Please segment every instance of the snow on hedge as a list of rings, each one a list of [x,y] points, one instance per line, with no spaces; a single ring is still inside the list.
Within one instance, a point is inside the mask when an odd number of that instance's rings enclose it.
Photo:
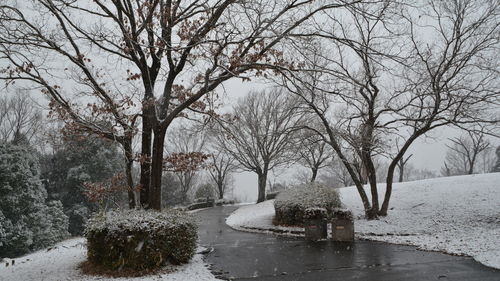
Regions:
[[[186,224],[195,226],[193,219],[190,215],[180,210],[171,209],[160,212],[149,210],[137,210],[128,210],[110,211],[100,215],[94,216],[86,223],[86,231],[92,231],[97,232],[105,230],[111,232],[116,231],[120,232],[124,229],[132,231],[143,231],[154,232],[163,229],[167,229],[175,227],[179,225]]]
[[[275,201],[275,206],[279,208],[285,207],[291,205],[299,205],[304,209],[317,207],[319,206],[325,208],[334,208],[339,207],[340,203],[337,191],[338,190],[325,187],[319,184],[313,184],[309,183],[305,185],[285,190],[279,193]]]
[[[308,184],[297,186],[290,189],[284,190],[277,195],[274,204],[276,215],[274,221],[276,224],[285,225],[304,225],[304,215],[307,208],[325,208],[328,214],[331,215],[334,209],[340,207],[341,204],[338,193],[336,189],[328,188],[316,183],[308,183]]]
[[[500,173],[487,174],[441,178],[395,184],[392,195],[389,216],[377,220],[369,221],[362,218],[364,213],[361,201],[356,189],[352,187],[339,189],[342,202],[347,208],[352,210],[356,218],[355,229],[357,237],[400,244],[415,245],[421,249],[439,251],[455,254],[471,256],[476,260],[490,267],[500,268]],[[274,213],[272,201],[267,201],[260,204],[243,207],[235,211],[226,221],[231,227],[239,229],[247,229],[256,226],[262,229],[273,229],[272,220]],[[382,197],[385,191],[385,186],[380,183],[379,196]]]
[[[106,278],[81,275],[78,268],[79,264],[86,260],[86,244],[84,238],[76,238],[64,241],[51,248],[46,249],[15,259],[14,266],[11,259],[5,259],[0,265],[0,281],[23,281],[34,280],[57,281],[66,280],[79,281],[102,280],[109,280]],[[202,281],[213,281],[217,280],[206,267],[200,254],[196,254],[192,260],[187,264],[180,266],[166,266],[164,271],[169,273],[157,273],[151,276],[147,276],[130,278],[113,278],[110,280],[123,281],[161,280],[168,281],[199,280]],[[10,266],[5,266],[7,262]],[[198,252],[203,249],[199,248]]]
[[[139,270],[151,269],[161,267],[167,261],[177,264],[187,263],[195,254],[198,236],[196,223],[191,215],[179,210],[166,209],[160,212],[149,210],[127,210],[111,211],[106,213],[94,215],[87,223],[85,233],[87,240],[88,262],[112,269],[125,268]]]

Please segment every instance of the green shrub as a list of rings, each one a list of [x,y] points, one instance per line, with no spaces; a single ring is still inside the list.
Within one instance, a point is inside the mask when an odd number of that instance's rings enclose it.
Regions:
[[[334,189],[314,183],[298,186],[287,190],[281,191],[278,195],[274,203],[275,212],[274,223],[281,225],[304,225],[304,217],[306,209],[311,208],[325,208],[327,212],[327,216],[331,217],[335,208],[339,208],[341,204],[338,192]]]
[[[193,218],[184,212],[177,210],[168,210],[160,212],[141,210],[128,210],[126,211],[114,211],[93,216],[87,223],[85,233],[87,240],[88,254],[88,261],[93,264],[111,269],[117,269],[148,270],[160,267],[168,262],[175,264],[187,263],[195,254],[197,239],[197,227]]]
[[[16,257],[52,245],[68,236],[68,217],[64,214],[61,202],[57,201],[47,201],[47,191],[40,181],[38,160],[35,153],[28,147],[4,143],[0,143],[0,257]]]

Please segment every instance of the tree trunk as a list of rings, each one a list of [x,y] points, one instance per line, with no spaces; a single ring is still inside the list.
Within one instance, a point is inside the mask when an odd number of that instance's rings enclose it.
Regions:
[[[341,151],[340,147],[336,142],[332,147],[337,153],[344,166],[347,170],[351,178],[354,183],[362,201],[365,213],[366,219],[376,219],[378,215],[373,213],[373,209],[371,205],[364,189],[363,184],[361,180],[358,176],[358,174],[355,169],[358,168],[352,166]],[[333,139],[332,137],[329,139]]]
[[[375,166],[373,162],[371,153],[373,149],[372,145],[373,141],[374,119],[370,118],[364,126],[362,135],[361,158],[361,163],[360,167],[361,171],[362,179],[364,179],[363,184],[369,184],[371,193],[371,208],[367,212],[367,217],[370,219],[375,219],[378,215],[379,208],[379,204],[377,186],[376,171]]]
[[[343,163],[356,186],[358,192],[361,198],[365,212],[366,217],[369,219],[374,219],[378,216],[372,213],[373,209],[372,209],[366,193],[354,168],[349,162],[342,151],[341,147],[337,141],[334,133],[331,129],[327,120],[321,113],[318,113],[327,131],[330,140],[329,144],[337,154],[339,158]],[[312,109],[315,110],[315,108]]]
[[[134,162],[133,155],[132,146],[131,144],[132,140],[126,139],[123,144],[125,152],[126,166],[126,175],[128,190],[128,204],[130,209],[134,209],[136,206],[136,198],[134,190],[133,175],[132,177],[133,160]]]
[[[403,162],[401,158],[400,163],[401,161],[399,168],[399,182],[403,182],[404,176],[404,164],[401,162]]]
[[[184,189],[181,196],[181,201],[183,205],[189,204],[188,203],[187,192],[185,190],[188,188],[186,187],[182,188]]]
[[[383,203],[379,212],[378,213],[379,216],[387,216],[388,208],[391,195],[395,168],[395,164],[393,164],[397,162],[393,162],[389,165],[388,172],[386,182],[386,190]]]
[[[140,203],[143,208],[148,209],[149,207],[149,193],[150,189],[151,167],[151,149],[152,131],[151,127],[150,122],[147,117],[143,117],[142,120],[142,127],[143,125],[142,136],[141,150],[142,158],[140,176]]]
[[[384,201],[379,212],[378,213],[379,216],[387,216],[389,202],[391,195],[392,191],[393,179],[394,168],[389,167],[388,173],[386,181],[386,192],[384,197]]]
[[[372,197],[371,207],[366,210],[365,208],[365,212],[367,219],[376,219],[378,216],[379,208],[379,204],[377,186],[375,170],[375,168],[371,159],[367,159],[367,163],[362,166],[364,167],[364,171],[366,171],[366,175],[365,179],[367,179],[370,186],[371,197]]]
[[[475,152],[472,158],[469,162],[469,165],[468,174],[471,175],[474,173],[474,169],[476,154]]]
[[[358,180],[356,182],[355,180],[355,185],[362,200],[363,206],[364,207],[365,215],[368,220],[377,219],[377,212],[374,212],[374,208],[372,207],[366,194],[363,188],[363,184]]]
[[[379,216],[387,216],[388,208],[390,199],[392,192],[392,187],[393,183],[394,173],[397,163],[401,160],[408,149],[411,145],[416,139],[427,131],[425,128],[423,128],[411,135],[407,140],[396,156],[391,162],[388,168],[388,172],[386,180],[386,191],[384,196],[384,200],[380,209],[378,213]]]
[[[372,162],[370,160],[371,166],[370,164],[368,168],[366,168],[367,172],[367,177],[369,180],[370,187],[372,199],[372,204],[370,212],[370,218],[376,218],[379,211],[379,204],[377,186],[376,178],[375,169]]]
[[[317,167],[313,167],[312,169],[311,167],[312,173],[312,174],[310,182],[312,183],[316,181],[317,173],[318,173],[318,169]]]
[[[218,182],[217,180],[218,195],[218,199],[223,199],[224,193],[224,184],[223,180],[219,180]]]
[[[269,171],[265,170],[261,172],[256,173],[258,174],[258,196],[257,203],[259,203],[265,201],[265,193],[267,178],[267,174],[268,172]]]
[[[163,158],[164,144],[166,132],[166,129],[162,128],[159,128],[154,131],[153,148],[152,154],[151,175],[151,183],[149,193],[149,208],[156,210],[161,210],[161,181],[163,169]]]

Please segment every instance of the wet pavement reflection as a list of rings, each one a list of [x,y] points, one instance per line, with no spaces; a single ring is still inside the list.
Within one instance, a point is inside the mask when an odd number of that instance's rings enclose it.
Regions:
[[[368,280],[372,281],[409,280],[457,280],[500,281],[500,271],[486,267],[467,257],[453,256],[435,252],[418,251],[415,247],[396,245],[378,242],[356,240],[355,243],[334,243],[330,241],[311,242],[305,241],[301,238],[282,237],[269,234],[250,233],[233,230],[225,224],[225,218],[238,207],[215,207],[196,213],[199,223],[199,230],[200,242],[203,246],[214,248],[206,257],[207,263],[211,264],[211,270],[221,279],[250,280]]]

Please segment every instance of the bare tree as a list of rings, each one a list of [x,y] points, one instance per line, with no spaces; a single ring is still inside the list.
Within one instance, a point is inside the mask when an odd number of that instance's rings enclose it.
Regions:
[[[478,174],[479,173],[490,173],[494,171],[494,169],[496,162],[496,155],[495,151],[496,147],[492,144],[482,152],[479,156],[478,165],[476,165]]]
[[[0,97],[0,140],[6,142],[15,140],[17,137],[24,136],[30,143],[42,129],[42,121],[43,121],[41,108],[31,100],[29,94],[17,89],[15,94],[10,96],[8,95],[4,95]]]
[[[410,180],[410,181],[426,179],[435,178],[439,177],[439,175],[436,171],[425,169],[420,169],[416,168],[410,164],[409,163],[405,169],[405,175],[406,180]]]
[[[496,164],[495,164],[493,169],[490,171],[495,172],[500,172],[500,147],[499,145],[496,149],[496,155],[497,159]]]
[[[499,27],[498,22],[500,6],[491,1],[456,1],[446,2],[429,0],[423,7],[406,6],[402,9],[394,2],[382,2],[377,6],[354,5],[345,21],[338,21],[333,14],[326,23],[331,25],[326,29],[324,21],[307,37],[308,41],[299,47],[305,54],[301,73],[285,72],[283,84],[292,92],[298,95],[323,124],[326,133],[319,132],[331,146],[345,166],[358,190],[368,218],[387,215],[391,194],[395,169],[415,140],[437,128],[453,125],[459,126],[481,122],[498,122],[493,114],[487,115],[499,102],[497,65],[498,57],[494,55],[499,46]],[[386,188],[383,203],[379,205],[374,159],[382,154],[392,155],[387,169]],[[348,150],[355,152],[367,177],[371,194],[371,203],[363,187],[360,173],[356,171],[356,164],[349,161]],[[401,28],[408,26],[408,32],[403,34]],[[390,151],[396,149],[395,141],[402,144],[395,151]],[[403,44],[407,39],[412,46]],[[313,37],[320,38],[316,42]]]
[[[327,167],[325,167],[324,172],[320,177],[320,181],[324,183],[327,186],[334,188],[353,186],[354,184],[350,175],[345,166],[338,158],[334,158],[333,161],[329,162]]]
[[[314,132],[307,129],[302,129],[297,136],[298,140],[297,145],[298,158],[298,162],[308,168],[311,172],[310,178],[310,182],[315,182],[318,174],[319,170],[327,166],[329,161],[333,160],[333,154],[330,148],[326,142]]]
[[[234,77],[247,79],[253,75],[263,75],[266,68],[286,67],[290,66],[283,58],[279,43],[293,31],[306,23],[319,12],[346,6],[359,1],[347,1],[283,0],[272,2],[256,0],[246,1],[226,0],[214,1],[144,0],[90,1],[54,0],[26,1],[20,6],[15,0],[5,0],[0,8],[0,58],[3,65],[9,65],[2,69],[0,78],[7,81],[22,80],[45,92],[60,115],[93,129],[92,116],[97,112],[105,112],[119,123],[133,119],[139,114],[142,118],[141,153],[141,201],[144,207],[161,209],[161,176],[163,168],[164,145],[167,129],[175,119],[193,111],[210,113],[209,100],[217,96],[212,92],[224,82]],[[130,123],[125,122],[110,132],[115,133],[126,130]]]
[[[229,191],[231,178],[231,174],[237,170],[237,162],[235,158],[218,144],[217,135],[219,132],[208,122],[204,129],[207,135],[207,154],[209,154],[209,158],[207,161],[207,168],[208,174],[215,187],[215,191],[219,199],[223,199],[225,194]]]
[[[481,154],[482,154],[490,147],[490,143],[486,138],[484,127],[482,127],[478,130],[470,130],[459,137],[449,139],[452,143],[451,145],[447,145],[448,149],[445,160],[445,169],[447,172],[447,176],[454,175],[472,174],[476,172],[476,165],[479,160]]]
[[[448,177],[453,175],[452,171],[447,162],[445,161],[443,166],[440,171],[442,176]]]
[[[397,165],[397,166],[399,173],[399,182],[401,182],[405,181],[405,169],[407,166],[407,164],[410,159],[413,155],[414,154],[411,154],[405,158],[402,157],[399,161]]]
[[[291,163],[294,158],[292,134],[300,127],[303,116],[298,110],[295,100],[288,97],[282,92],[277,90],[273,90],[269,92],[251,92],[234,107],[231,117],[218,123],[215,128],[218,133],[214,134],[217,140],[218,145],[233,157],[238,162],[240,167],[244,170],[255,172],[258,177],[258,196],[257,203],[265,200],[266,184],[269,170]]]
[[[396,122],[409,127],[411,131],[399,152],[390,164],[386,182],[387,188],[380,214],[386,216],[391,194],[394,170],[397,164],[415,140],[432,130],[443,126],[485,123],[495,123],[499,121],[494,115],[488,116],[489,112],[499,104],[499,81],[497,72],[498,58],[495,54],[500,42],[498,21],[500,14],[500,6],[494,1],[459,1],[445,2],[430,0],[417,18],[408,15],[404,16],[410,24],[410,39],[413,45],[411,52],[413,60],[409,59],[412,66],[402,77],[406,87],[395,95],[393,101],[399,100],[397,110],[399,117]],[[416,26],[421,25],[420,32],[428,25],[424,21],[434,21],[432,34],[436,36],[431,44],[423,43]]]
[[[219,199],[223,199],[225,195],[229,188],[229,181],[232,173],[236,168],[235,161],[234,157],[230,154],[222,150],[215,152],[211,152],[208,163],[208,172],[212,180],[216,186],[216,191]]]
[[[385,111],[381,106],[387,97],[378,86],[380,73],[385,70],[381,63],[381,49],[388,46],[382,42],[390,42],[390,35],[386,28],[387,11],[391,5],[388,1],[377,6],[367,7],[360,5],[348,10],[346,22],[335,21],[335,15],[328,15],[327,29],[322,22],[313,30],[310,37],[298,46],[304,54],[304,71],[297,73],[285,73],[282,83],[287,89],[301,98],[305,106],[315,115],[323,126],[322,130],[309,129],[317,132],[331,147],[345,167],[357,189],[363,203],[367,218],[376,218],[379,210],[376,171],[374,157],[382,153],[381,139],[386,133],[379,120]],[[366,179],[370,185],[371,203],[363,187]],[[317,41],[311,40],[312,36],[320,37]]]
[[[205,149],[206,139],[204,134],[193,127],[189,127],[182,125],[171,132],[169,141],[168,143],[172,146],[165,148],[168,152],[166,169],[173,172],[179,183],[180,190],[179,191],[180,198],[182,203],[187,203],[189,194],[196,184],[198,179],[200,170],[209,156],[203,152]]]

